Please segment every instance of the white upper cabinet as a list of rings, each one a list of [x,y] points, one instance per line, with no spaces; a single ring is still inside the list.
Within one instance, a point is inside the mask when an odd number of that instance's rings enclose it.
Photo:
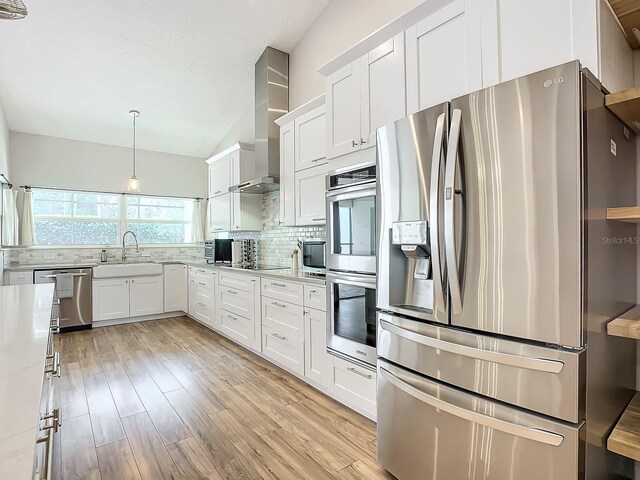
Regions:
[[[295,167],[295,156],[294,121],[291,121],[280,128],[280,225],[285,226],[295,226],[295,192],[294,187],[295,181],[294,177]],[[322,139],[324,140],[324,134]]]
[[[326,105],[322,105],[294,120],[294,124],[295,132],[294,136],[295,140],[295,171],[299,171],[325,163],[326,163]]]
[[[327,157],[332,158],[375,146],[376,129],[382,126],[405,116],[406,112],[405,81],[405,60],[404,33],[399,33],[354,62],[343,67],[328,77],[326,85],[327,111]]]
[[[209,231],[212,233],[230,231],[231,229],[231,222],[232,210],[231,203],[233,194],[229,193],[226,193],[210,199],[208,206],[208,217]]]
[[[482,61],[480,19],[473,12],[465,11],[465,0],[457,0],[406,30],[407,113],[411,114],[440,103],[482,88]]]
[[[361,61],[361,113],[360,117],[361,131],[360,140],[361,148],[368,148],[376,145],[376,129],[406,116],[405,61],[405,47],[404,34],[401,33],[390,39],[363,57]]]
[[[246,181],[252,180],[255,175],[255,161],[253,145],[239,143],[209,158],[206,162],[209,166],[209,197],[214,197],[228,193],[230,187],[237,185]]]
[[[234,231],[257,231],[262,229],[262,195],[258,194],[243,194],[235,192],[221,195],[211,198],[208,205],[208,226],[210,233]]]
[[[321,225],[326,224],[325,202],[326,196],[326,174],[328,171],[328,165],[322,165],[314,168],[295,173],[295,185],[296,193],[295,200],[296,226],[313,225]]]
[[[360,91],[361,87],[360,78],[360,62],[353,62],[334,73],[327,79],[326,88],[326,134],[327,158],[332,158],[347,154],[360,149]]]

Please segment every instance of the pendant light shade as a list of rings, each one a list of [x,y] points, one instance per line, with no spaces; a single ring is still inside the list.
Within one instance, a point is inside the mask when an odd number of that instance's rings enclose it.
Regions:
[[[140,191],[140,180],[136,176],[136,118],[141,114],[136,110],[132,110],[128,113],[133,117],[133,173],[127,184],[127,191],[136,193]]]
[[[27,16],[27,10],[25,4],[20,0],[0,0],[0,19],[5,19],[12,20],[21,19]]]

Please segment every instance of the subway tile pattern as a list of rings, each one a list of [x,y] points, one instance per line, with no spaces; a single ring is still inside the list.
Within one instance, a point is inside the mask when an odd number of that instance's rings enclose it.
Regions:
[[[263,194],[262,232],[229,232],[229,238],[238,239],[255,239],[257,247],[258,264],[285,267],[291,267],[291,252],[296,249],[297,240],[301,238],[316,237],[325,237],[325,226],[285,227],[279,225],[280,212],[279,207],[279,190]],[[301,259],[299,254],[299,267]]]

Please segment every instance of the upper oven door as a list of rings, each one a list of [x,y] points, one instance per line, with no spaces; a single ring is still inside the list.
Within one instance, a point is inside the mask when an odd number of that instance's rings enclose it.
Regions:
[[[372,182],[331,191],[327,193],[326,207],[327,223],[327,267],[331,270],[376,274],[376,185]]]

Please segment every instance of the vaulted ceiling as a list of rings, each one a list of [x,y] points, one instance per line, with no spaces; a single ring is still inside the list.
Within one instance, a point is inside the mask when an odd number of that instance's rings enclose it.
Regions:
[[[330,0],[91,0],[25,0],[30,13],[24,20],[0,22],[0,96],[10,130],[122,146],[131,145],[131,108],[142,111],[137,123],[139,148],[202,157],[210,155],[231,125],[253,99],[255,62],[267,45],[286,51],[291,50]]]

